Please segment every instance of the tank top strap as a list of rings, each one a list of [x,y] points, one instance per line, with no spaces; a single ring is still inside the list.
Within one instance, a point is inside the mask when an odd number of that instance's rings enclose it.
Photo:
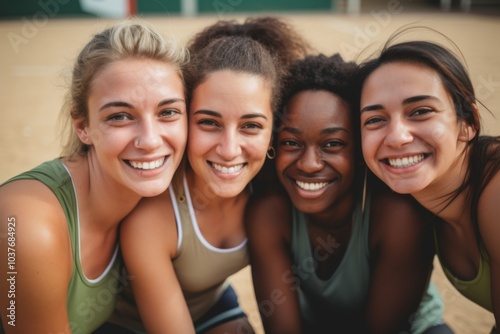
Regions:
[[[188,201],[189,191],[187,187],[187,182],[184,170],[176,172],[171,184],[171,200],[174,207],[177,228],[178,230],[178,249],[177,255],[178,257],[181,253],[186,240],[191,240],[195,232],[192,219],[191,212]]]

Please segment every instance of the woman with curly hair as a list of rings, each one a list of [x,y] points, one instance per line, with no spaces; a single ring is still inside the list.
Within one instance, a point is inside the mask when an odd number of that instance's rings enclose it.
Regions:
[[[443,305],[435,286],[429,285],[433,255],[431,225],[426,223],[426,212],[411,197],[392,193],[372,178],[366,180],[362,162],[359,136],[352,107],[353,103],[351,82],[357,68],[356,63],[346,62],[337,54],[329,57],[323,55],[309,56],[292,64],[284,85],[284,93],[275,135],[276,158],[274,176],[269,168],[259,179],[266,182],[255,182],[255,191],[247,211],[246,224],[249,241],[253,280],[262,320],[267,333],[429,333],[452,333],[442,322]],[[281,182],[281,191],[273,191],[277,186],[270,186],[276,177]]]

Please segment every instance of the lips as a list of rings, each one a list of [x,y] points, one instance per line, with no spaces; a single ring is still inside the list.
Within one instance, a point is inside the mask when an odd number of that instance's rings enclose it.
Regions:
[[[300,188],[307,191],[316,191],[321,189],[325,187],[330,182],[304,182],[296,180],[295,181],[296,185]]]
[[[224,166],[211,162],[210,161],[211,166],[218,171],[224,174],[231,174],[239,172],[242,168],[243,168],[244,164],[240,164],[227,167],[228,166]]]
[[[396,168],[405,168],[409,167],[418,163],[426,158],[426,154],[416,154],[418,155],[414,155],[401,158],[390,158],[386,159],[386,161],[391,167]]]
[[[136,169],[149,170],[155,169],[160,167],[164,164],[165,160],[165,156],[160,158],[152,161],[137,161],[129,160],[127,161],[130,166]]]

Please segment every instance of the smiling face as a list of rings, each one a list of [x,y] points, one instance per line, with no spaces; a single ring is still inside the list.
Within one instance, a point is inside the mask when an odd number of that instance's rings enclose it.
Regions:
[[[80,139],[90,146],[89,157],[92,167],[109,187],[126,188],[142,196],[154,196],[166,190],[182,157],[187,137],[187,118],[183,83],[175,68],[163,62],[143,59],[124,59],[110,64],[95,77],[91,85],[88,101],[88,122],[76,121],[76,130]]]
[[[210,74],[194,91],[190,106],[188,146],[187,150],[190,165],[193,172],[194,186],[201,192],[209,191],[217,196],[227,198],[234,197],[241,193],[263,165],[270,144],[272,128],[271,88],[265,80],[259,76],[245,73],[238,73],[227,70],[221,70]]]
[[[276,169],[281,182],[287,191],[295,207],[302,212],[312,214],[321,213],[336,206],[354,192],[353,186],[354,168],[354,138],[352,123],[349,112],[348,105],[338,96],[326,91],[302,91],[292,97],[286,107],[286,113],[282,124],[277,135],[277,146]]]
[[[465,144],[474,132],[471,128],[458,122],[453,102],[437,72],[423,65],[401,62],[395,62],[382,65],[370,75],[364,83],[361,99],[361,124],[363,155],[369,168],[392,189],[397,192],[415,195],[426,189],[432,192],[441,189],[453,190],[457,187],[450,184],[455,182],[453,171],[459,169],[461,165],[460,157],[465,148]]]

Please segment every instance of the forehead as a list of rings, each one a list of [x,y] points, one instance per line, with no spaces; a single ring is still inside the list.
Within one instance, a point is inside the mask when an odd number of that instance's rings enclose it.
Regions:
[[[372,99],[376,100],[380,98],[397,99],[407,98],[412,96],[421,95],[442,96],[449,95],[438,72],[431,68],[423,64],[411,62],[392,62],[382,65],[371,73],[366,79],[363,85],[361,98],[362,103]]]
[[[183,83],[177,68],[173,65],[165,62],[149,59],[126,58],[112,62],[102,69],[93,79],[90,87],[91,91],[98,88],[101,89],[115,90],[119,87],[126,86],[132,86],[137,90],[146,91],[158,89],[158,87],[169,86],[177,88],[183,87]]]
[[[337,95],[331,92],[324,90],[306,90],[298,93],[293,96],[286,105],[283,118],[283,122],[288,124],[295,123],[299,126],[314,124],[325,124],[333,121],[338,122],[350,122],[350,110],[347,102]]]
[[[442,84],[441,76],[435,70],[424,64],[413,62],[396,61],[384,64],[379,67],[370,74],[365,81],[364,88],[369,85],[380,85],[380,83],[391,83],[419,84],[422,82],[431,82],[435,84]]]
[[[242,112],[248,112],[257,111],[272,114],[271,102],[272,96],[272,89],[270,83],[263,77],[255,74],[225,70],[220,70],[209,74],[204,81],[199,84],[194,90],[192,95],[191,108],[192,110],[204,109],[216,111],[220,113],[238,114]]]

